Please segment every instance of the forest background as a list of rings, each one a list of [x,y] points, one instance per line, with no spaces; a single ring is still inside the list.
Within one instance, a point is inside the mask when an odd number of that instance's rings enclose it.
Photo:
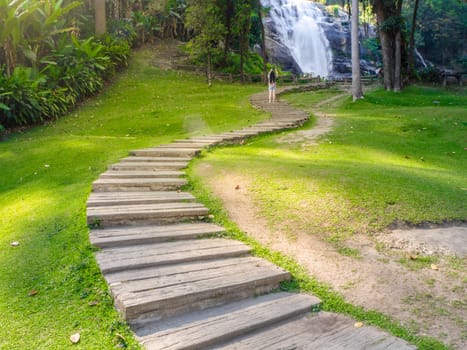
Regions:
[[[238,74],[265,74],[269,60],[267,56],[262,19],[269,9],[262,7],[260,0],[80,0],[26,0],[20,1],[0,0],[0,133],[58,118],[84,99],[97,93],[118,70],[126,66],[132,48],[162,38],[173,38],[187,43],[186,48],[192,64],[204,67],[210,84],[213,70]],[[362,45],[384,65],[384,85],[387,90],[399,90],[411,82],[421,80],[439,83],[442,70],[447,68],[467,72],[467,6],[465,0],[359,0],[361,26],[377,26],[379,36],[362,41]],[[332,16],[339,7],[351,13],[350,0],[321,0]],[[416,70],[414,59],[415,47],[434,65],[422,70]]]

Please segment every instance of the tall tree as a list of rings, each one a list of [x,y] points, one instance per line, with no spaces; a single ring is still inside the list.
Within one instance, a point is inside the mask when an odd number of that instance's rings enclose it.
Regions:
[[[223,23],[225,24],[224,49],[224,57],[223,59],[226,63],[228,53],[230,49],[232,41],[234,21],[235,11],[235,0],[226,0],[224,6],[225,6],[224,13],[224,19]]]
[[[373,0],[373,7],[377,18],[381,47],[383,62],[384,86],[386,90],[400,91],[402,84],[402,53],[405,52],[403,45],[404,41],[402,35],[403,20],[401,14],[402,4],[402,0]]]
[[[95,18],[95,30],[97,35],[104,34],[106,31],[106,11],[105,0],[94,0]]]
[[[415,36],[417,17],[418,8],[419,4],[419,0],[415,0],[414,3],[413,13],[412,17],[410,34],[409,41],[408,53],[407,66],[407,70],[410,76],[411,75],[412,75],[414,71],[415,67]]]
[[[402,0],[397,0],[396,5],[396,15],[398,20],[398,24],[395,29],[394,54],[395,58],[394,67],[394,77],[393,90],[398,93],[402,87],[402,14],[401,16],[402,8]]]
[[[353,101],[363,98],[363,92],[361,82],[360,60],[359,43],[359,36],[358,34],[359,30],[358,19],[359,17],[358,0],[352,0],[351,28],[351,40],[352,62],[352,89]]]
[[[244,65],[249,53],[249,36],[251,25],[251,0],[240,0],[237,4],[237,21],[239,38],[240,60],[240,72],[243,82],[244,80]]]
[[[268,60],[266,52],[265,35],[265,31],[262,18],[262,8],[261,1],[259,0],[254,0],[253,5],[253,6],[258,12],[259,21],[261,34],[261,50],[263,61],[263,74],[262,81],[266,83],[267,77],[267,62]]]
[[[191,45],[194,52],[201,56],[204,56],[206,60],[206,73],[209,86],[212,84],[212,57],[213,51],[224,37],[225,32],[225,28],[222,21],[223,17],[219,5],[216,0],[187,0],[188,6],[186,17],[186,25],[194,31],[195,36],[191,41]]]

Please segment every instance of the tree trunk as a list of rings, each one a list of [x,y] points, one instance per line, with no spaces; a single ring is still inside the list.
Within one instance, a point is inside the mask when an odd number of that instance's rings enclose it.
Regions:
[[[379,32],[381,47],[383,64],[384,84],[384,88],[389,91],[393,90],[394,82],[394,52],[393,41],[390,32],[382,29],[381,24],[386,20],[386,16],[384,4],[384,1],[380,0],[374,2],[376,16],[379,28]]]
[[[388,32],[380,31],[380,38],[382,50],[383,67],[384,81],[384,88],[389,91],[391,91],[393,87],[394,83],[394,72],[393,47],[391,38]]]
[[[115,0],[113,1],[114,5],[114,19],[118,20],[119,18],[120,20],[120,9],[121,7],[120,0]]]
[[[358,26],[358,19],[359,15],[358,6],[358,0],[352,0],[352,5],[351,28],[351,40],[352,62],[352,89],[353,101],[363,98],[363,94],[361,82],[360,59],[359,47]]]
[[[258,6],[259,19],[261,34],[261,49],[263,61],[263,71],[262,82],[265,83],[267,78],[267,63],[268,59],[266,51],[265,36],[265,32],[263,24],[262,15],[262,9],[261,2],[258,0],[259,8]]]
[[[366,17],[366,12],[367,14],[366,8],[367,10],[367,2],[365,1],[362,2],[363,12],[363,18],[364,36],[366,38],[368,38],[369,34],[369,25],[368,20]]]
[[[232,39],[232,21],[235,13],[234,2],[231,0],[227,0],[226,6],[225,17],[225,22],[226,32],[224,38],[224,58],[223,56],[224,65],[227,61],[227,56],[229,52]]]
[[[245,83],[244,74],[244,54],[243,45],[240,45],[240,71],[241,79],[242,83]]]
[[[401,77],[402,54],[401,50],[402,46],[401,37],[401,32],[400,30],[396,33],[395,42],[395,48],[394,52],[395,56],[394,75],[394,81],[393,90],[396,92],[400,92],[401,88]]]
[[[410,76],[414,76],[413,75],[415,68],[415,37],[416,23],[419,0],[415,0],[412,21],[410,36],[409,41],[409,50],[408,54],[407,71],[409,75]]]
[[[207,78],[208,86],[211,87],[212,85],[212,57],[211,50],[212,49],[208,48],[207,53]]]
[[[105,0],[94,0],[95,18],[95,30],[97,35],[101,35],[105,33],[106,33],[106,13]]]
[[[394,44],[394,81],[393,90],[396,92],[400,92],[402,85],[402,27],[401,19],[395,33]],[[396,14],[400,19],[402,15],[402,4],[403,0],[397,0],[396,7]]]
[[[16,67],[17,62],[16,57],[16,49],[11,43],[11,39],[7,39],[4,43],[3,47],[6,65],[6,70],[7,76],[11,76],[15,67]]]

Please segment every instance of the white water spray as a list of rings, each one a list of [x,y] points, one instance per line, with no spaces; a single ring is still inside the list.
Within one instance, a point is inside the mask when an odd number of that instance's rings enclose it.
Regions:
[[[420,52],[415,47],[414,52],[417,56],[424,67],[425,68],[429,67],[428,66]]]
[[[261,0],[263,6],[270,8],[270,15],[282,43],[289,48],[293,57],[303,73],[310,73],[314,75],[319,75],[326,78],[332,70],[332,56],[328,41],[320,24],[324,22],[324,17],[322,12],[318,6],[313,2],[306,0]]]

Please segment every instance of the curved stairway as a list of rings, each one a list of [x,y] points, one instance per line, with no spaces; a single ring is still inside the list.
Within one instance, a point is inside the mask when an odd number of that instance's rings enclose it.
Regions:
[[[93,190],[87,202],[87,221],[92,229],[90,233],[91,243],[101,249],[95,254],[101,270],[111,290],[117,309],[134,331],[138,340],[148,349],[328,349],[413,349],[406,342],[370,327],[354,328],[354,321],[344,316],[322,312],[314,312],[321,301],[312,295],[277,292],[280,282],[291,278],[289,273],[267,261],[250,255],[250,247],[232,239],[216,238],[216,234],[224,231],[223,227],[201,220],[210,212],[189,193],[179,191],[185,183],[183,169],[203,148],[219,144],[236,143],[258,134],[297,127],[309,119],[307,113],[290,108],[285,102],[267,103],[267,92],[251,96],[251,104],[272,113],[270,119],[242,129],[221,134],[179,140],[167,145],[133,151],[119,163],[112,166],[93,183]]]

